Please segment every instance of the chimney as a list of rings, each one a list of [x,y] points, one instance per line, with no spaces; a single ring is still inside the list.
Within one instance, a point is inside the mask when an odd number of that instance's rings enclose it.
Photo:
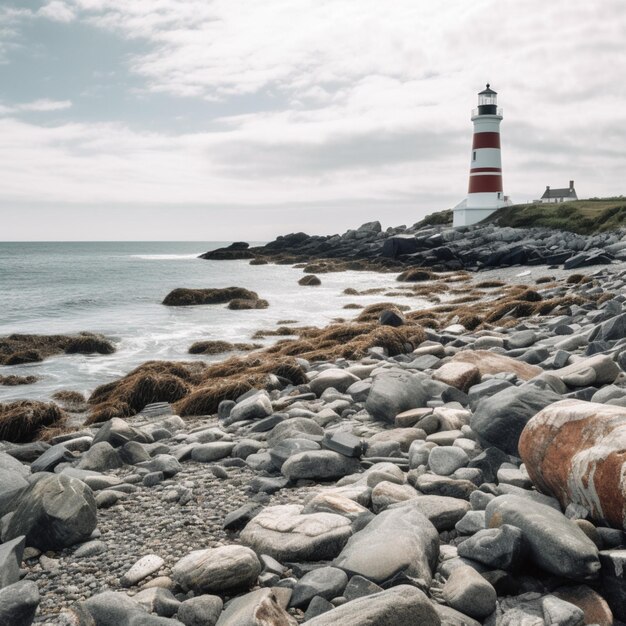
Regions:
[[[550,190],[550,186],[546,186],[546,191],[549,191]]]
[[[575,181],[571,180],[569,182],[569,187],[570,191],[574,189],[574,182]]]

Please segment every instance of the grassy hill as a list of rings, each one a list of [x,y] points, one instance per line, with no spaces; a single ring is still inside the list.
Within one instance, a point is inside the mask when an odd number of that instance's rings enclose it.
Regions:
[[[542,227],[565,230],[581,234],[588,234],[613,230],[626,226],[626,198],[620,196],[615,198],[595,198],[555,204],[523,204],[502,208],[487,218],[483,223],[493,223],[500,226],[521,227]]]

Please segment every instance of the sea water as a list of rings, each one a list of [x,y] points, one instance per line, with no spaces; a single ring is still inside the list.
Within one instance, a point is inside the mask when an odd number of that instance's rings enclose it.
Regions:
[[[98,385],[118,378],[145,361],[153,359],[215,361],[225,356],[189,356],[188,347],[197,340],[223,340],[231,342],[251,342],[255,330],[275,328],[280,320],[293,320],[299,325],[326,325],[336,317],[353,318],[359,311],[343,310],[345,304],[355,302],[364,305],[383,300],[395,300],[380,295],[348,296],[342,293],[347,286],[361,290],[378,287],[394,287],[396,275],[370,272],[341,272],[320,275],[322,287],[303,287],[296,282],[303,276],[302,269],[281,265],[251,266],[248,261],[210,261],[197,258],[200,253],[226,245],[230,242],[128,242],[0,243],[0,336],[16,333],[51,334],[70,334],[86,331],[103,334],[114,341],[117,349],[114,355],[58,355],[36,364],[0,367],[0,375],[34,375],[40,378],[35,384],[14,387],[0,386],[0,401],[22,398],[48,399],[55,390],[68,389],[89,393]],[[269,302],[269,309],[234,311],[223,305],[168,307],[160,304],[168,292],[177,287],[213,288],[230,286],[252,289]],[[257,343],[269,344],[277,338],[268,338]],[[411,298],[411,306],[416,309],[420,303]]]

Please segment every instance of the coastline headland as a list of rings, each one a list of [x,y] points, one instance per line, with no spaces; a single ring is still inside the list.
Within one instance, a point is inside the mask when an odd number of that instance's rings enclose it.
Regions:
[[[0,441],[0,623],[117,626],[197,626],[388,625],[613,624],[625,619],[626,440],[626,231],[586,234],[489,224],[460,229],[431,222],[383,231],[377,221],[333,237],[290,234],[258,248],[241,243],[202,255],[211,260],[296,264],[309,276],[356,268],[394,273],[393,288],[378,290],[378,304],[359,304],[363,291],[345,288],[354,299],[344,318],[321,328],[286,321],[249,339],[276,337],[273,346],[240,345],[242,353],[217,363],[153,361],[94,391],[84,404],[88,416],[82,427],[68,427],[63,410],[52,423],[37,424],[38,438]],[[170,304],[261,300],[255,292],[208,292],[179,291]],[[0,407],[0,429],[10,434],[10,425],[36,419],[36,407]],[[232,349],[227,342],[205,342],[194,349],[205,354]],[[501,267],[501,277],[477,271]],[[317,289],[315,280],[301,289]]]

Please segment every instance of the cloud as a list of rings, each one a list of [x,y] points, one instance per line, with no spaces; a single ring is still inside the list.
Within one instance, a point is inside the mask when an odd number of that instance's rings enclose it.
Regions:
[[[45,98],[25,103],[20,103],[12,105],[4,105],[0,104],[0,115],[14,114],[21,112],[53,112],[68,109],[72,107],[72,101],[68,100],[56,100]]]
[[[67,3],[60,0],[52,0],[46,4],[37,11],[37,15],[57,22],[66,23],[72,22],[76,16],[74,12]]]

